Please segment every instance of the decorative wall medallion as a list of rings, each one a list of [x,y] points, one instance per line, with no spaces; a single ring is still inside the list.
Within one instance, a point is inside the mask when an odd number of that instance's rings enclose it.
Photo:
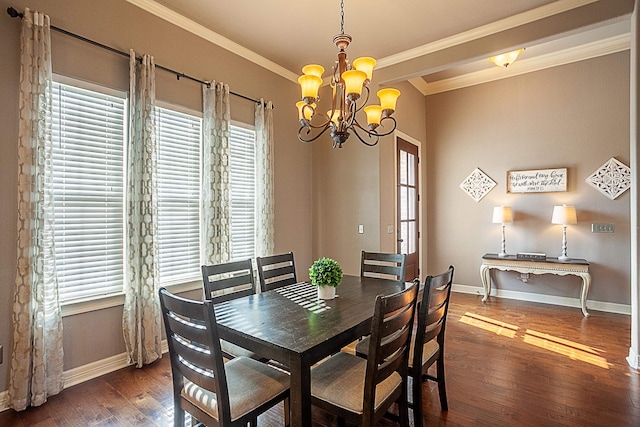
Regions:
[[[612,157],[584,181],[612,200],[614,200],[628,189],[631,184],[631,169],[627,166]]]
[[[464,191],[477,202],[479,201],[495,187],[496,183],[477,167],[460,185],[460,188]]]

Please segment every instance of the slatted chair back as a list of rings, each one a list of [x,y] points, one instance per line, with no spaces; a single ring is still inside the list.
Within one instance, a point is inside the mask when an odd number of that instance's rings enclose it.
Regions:
[[[201,267],[204,287],[204,295],[205,299],[214,301],[214,303],[218,303],[245,296],[255,294],[256,289],[251,258],[246,260],[210,265],[204,265]]]
[[[361,277],[376,277],[394,280],[403,281],[405,274],[406,254],[400,254],[368,252],[362,251],[361,258]]]
[[[216,394],[218,412],[223,425],[231,420],[228,388],[218,334],[215,321],[215,315],[211,301],[200,302],[186,299],[173,295],[163,288],[159,292],[162,311],[169,349],[172,370],[174,397],[174,425],[184,425],[184,414],[185,410],[201,421],[209,420],[211,424],[218,423],[195,405],[180,396],[186,380],[200,387]],[[180,401],[180,408],[176,403]]]
[[[287,253],[256,258],[258,272],[261,291],[263,292],[297,283],[297,279],[294,258],[292,251]]]
[[[408,288],[396,294],[385,296],[379,295],[376,300],[369,344],[369,356],[367,363],[364,392],[363,425],[371,425],[381,416],[380,412],[386,412],[385,405],[379,408],[378,414],[374,410],[376,387],[396,372],[403,378],[403,385],[388,397],[387,402],[391,403],[397,401],[401,407],[400,413],[401,419],[406,414],[408,361],[411,334],[418,291],[418,287],[414,284]]]
[[[426,276],[422,300],[419,305],[417,324],[412,345],[413,355],[410,361],[409,375],[413,378],[413,402],[422,402],[422,383],[427,380],[437,381],[440,401],[442,410],[448,410],[446,392],[444,362],[444,357],[446,322],[455,267],[450,266],[446,272],[433,276]],[[413,405],[414,417],[417,426],[422,426],[422,405]],[[436,362],[436,376],[429,374],[428,369]]]

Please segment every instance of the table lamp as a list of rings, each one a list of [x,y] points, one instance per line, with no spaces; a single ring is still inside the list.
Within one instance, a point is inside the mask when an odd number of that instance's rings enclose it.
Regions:
[[[577,218],[576,211],[574,206],[567,206],[565,203],[561,206],[554,206],[551,223],[554,224],[559,224],[563,226],[562,253],[558,258],[559,261],[567,261],[571,259],[567,255],[567,242],[566,233],[567,225],[573,225],[577,224]]]
[[[513,217],[511,208],[508,206],[495,206],[493,212],[493,217],[492,222],[498,224],[502,224],[502,241],[501,252],[497,255],[500,257],[506,257],[507,255],[506,251],[505,232],[505,224],[513,222]]]

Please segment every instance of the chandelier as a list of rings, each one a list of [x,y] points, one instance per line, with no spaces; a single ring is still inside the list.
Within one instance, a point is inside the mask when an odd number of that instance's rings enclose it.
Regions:
[[[334,65],[330,85],[332,89],[332,108],[325,114],[316,110],[319,100],[318,91],[323,81],[324,67],[313,64],[302,67],[303,75],[298,78],[302,93],[302,100],[296,103],[301,126],[298,132],[298,139],[302,142],[313,142],[329,129],[334,147],[342,148],[342,144],[349,138],[351,130],[361,142],[369,146],[375,146],[381,137],[391,134],[396,128],[396,120],[392,117],[400,91],[392,88],[380,89],[377,94],[381,104],[365,106],[369,99],[369,86],[376,60],[369,57],[356,58],[351,65],[347,59],[346,50],[352,40],[351,36],[344,33],[344,0],[340,0],[341,18],[340,34],[336,35],[333,40],[338,49],[338,58]],[[363,109],[367,119],[366,128],[360,124],[356,116]],[[392,125],[388,131],[381,131],[387,121]]]

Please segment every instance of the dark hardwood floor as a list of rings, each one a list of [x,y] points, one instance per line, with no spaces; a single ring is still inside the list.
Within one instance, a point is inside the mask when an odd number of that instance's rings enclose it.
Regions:
[[[640,373],[629,367],[625,359],[630,343],[630,316],[591,311],[591,317],[585,319],[579,309],[493,298],[484,305],[476,295],[453,294],[447,323],[446,362],[449,412],[441,412],[436,388],[433,384],[423,385],[429,389],[424,398],[425,426],[640,426]],[[173,407],[169,358],[165,357],[160,361],[142,369],[127,368],[69,388],[39,407],[17,413],[11,410],[0,413],[0,426],[171,426]],[[259,426],[282,426],[282,407],[264,414],[259,420]],[[334,425],[336,420],[318,410],[314,412],[315,426]],[[383,419],[380,426],[395,425]]]

